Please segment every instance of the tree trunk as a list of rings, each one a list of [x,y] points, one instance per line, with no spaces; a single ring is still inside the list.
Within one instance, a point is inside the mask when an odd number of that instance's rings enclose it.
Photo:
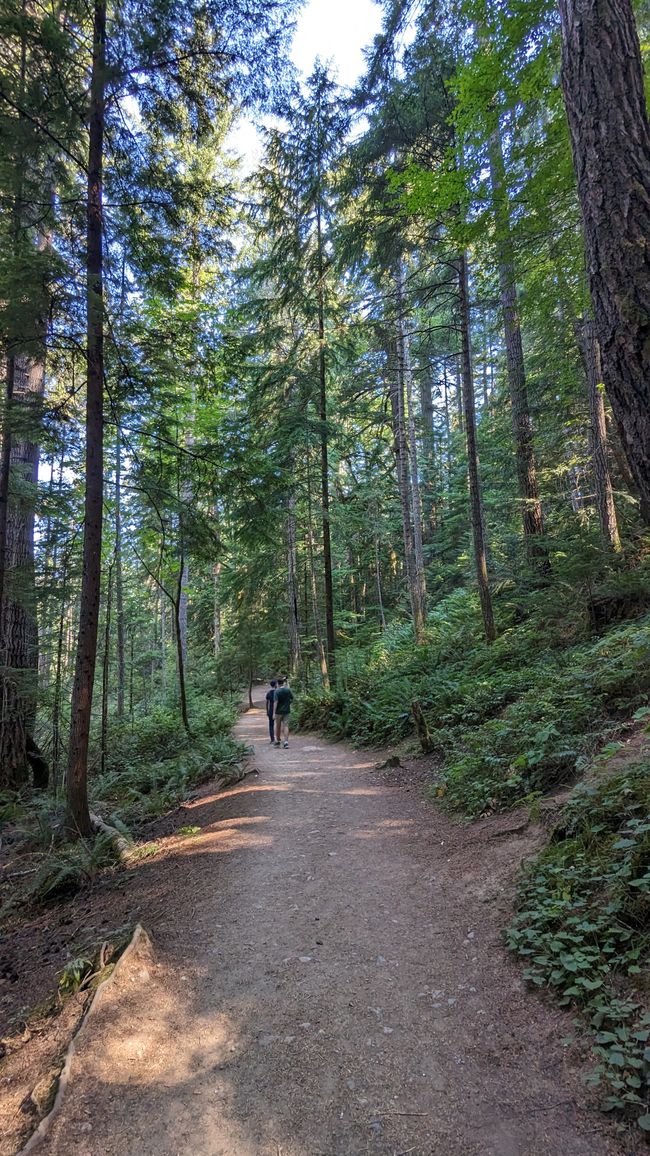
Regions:
[[[134,632],[131,628],[129,640],[129,650],[130,654],[129,663],[129,714],[132,733],[134,726],[134,671],[135,667],[134,658]]]
[[[646,108],[643,67],[631,0],[559,0],[562,31],[562,81],[584,228],[588,272],[596,329],[601,351],[604,381],[639,495],[642,518],[650,525],[650,130]]]
[[[184,551],[181,545],[176,596],[172,601],[173,606],[177,655],[177,669],[180,705],[183,725],[187,735],[191,734],[188,715],[185,678],[185,655],[181,627],[181,610],[183,590],[183,580],[186,572]]]
[[[451,475],[451,425],[449,403],[449,390],[446,360],[443,365],[443,394],[444,410],[445,432],[445,443],[447,472],[447,490],[449,487],[449,483]]]
[[[86,485],[84,517],[83,566],[78,640],[71,706],[71,722],[67,779],[67,827],[71,834],[88,837],[92,834],[87,792],[87,767],[93,688],[95,673],[100,596],[103,499],[103,402],[104,348],[102,233],[102,202],[103,146],[105,111],[105,61],[106,9],[105,0],[94,0],[93,49],[90,97],[87,224],[87,393],[86,416]]]
[[[321,220],[321,207],[319,198],[317,211],[318,279],[317,290],[318,324],[319,400],[319,411],[321,454],[321,500],[323,524],[323,557],[328,674],[331,679],[333,673],[335,645],[333,585],[331,547],[329,484],[327,410],[325,337],[324,300],[324,265]]]
[[[160,650],[161,672],[161,688],[164,694],[166,694],[167,688],[167,662],[166,611],[165,593],[161,589],[160,594]]]
[[[122,720],[124,716],[126,672],[125,661],[125,631],[122,558],[121,482],[121,446],[120,431],[118,426],[116,443],[115,496],[115,550],[114,554],[117,650],[117,719]]]
[[[460,366],[457,358],[455,360],[454,373],[456,389],[457,418],[459,431],[463,433],[463,405],[462,364]]]
[[[33,731],[36,715],[38,668],[38,638],[34,560],[34,497],[37,485],[39,452],[35,433],[32,441],[27,430],[31,420],[37,420],[37,414],[29,415],[42,398],[44,384],[44,352],[39,361],[23,356],[12,356],[8,370],[7,394],[10,412],[7,416],[1,473],[2,477],[2,526],[0,530],[0,696],[0,784],[16,788],[26,780],[30,764],[36,768],[29,753],[34,747]],[[16,495],[12,498],[10,493],[11,477],[17,479]],[[19,437],[12,437],[13,427],[23,430]],[[39,343],[44,345],[45,333],[42,325]],[[17,421],[19,407],[24,412]],[[39,777],[42,782],[42,769],[39,765]]]
[[[590,317],[577,324],[577,337],[583,360],[588,391],[593,472],[597,507],[601,531],[604,539],[614,552],[620,552],[621,546],[607,454],[607,435],[600,355],[595,323]]]
[[[413,397],[412,372],[410,353],[410,342],[405,323],[405,301],[403,263],[400,259],[397,270],[397,303],[398,309],[397,328],[398,368],[403,383],[399,391],[402,402],[406,407],[406,414],[401,416],[406,418],[409,456],[406,461],[406,467],[410,474],[410,491],[412,506],[412,540],[413,544],[412,567],[412,588],[411,599],[413,610],[414,631],[416,643],[421,644],[425,641],[426,607],[426,587],[422,535],[422,512],[419,480]]]
[[[102,674],[101,718],[100,763],[101,774],[105,773],[106,755],[108,740],[108,716],[109,694],[110,650],[110,641],[113,579],[113,563],[110,564],[108,573],[103,652]]]
[[[621,445],[620,434],[618,427],[610,412],[605,410],[607,442],[621,479],[631,496],[638,501],[639,494],[626,457]]]
[[[295,676],[300,660],[300,640],[298,596],[297,559],[295,499],[295,495],[292,490],[289,496],[287,520],[287,578],[289,663],[288,670],[291,677]]]
[[[327,654],[322,638],[315,567],[311,487],[311,476],[309,447],[307,453],[307,512],[308,516],[307,529],[307,549],[309,565],[309,579],[315,640],[318,654],[323,688],[329,690],[330,684]]]
[[[63,663],[67,594],[68,560],[66,555],[63,562],[63,569],[60,582],[61,586],[61,601],[57,642],[54,690],[52,713],[52,772],[54,793],[58,794],[61,747],[61,703],[62,697]]]
[[[213,570],[213,655],[216,660],[218,658],[221,646],[222,624],[221,617],[220,588],[221,562],[214,563]]]
[[[32,312],[22,332],[10,334],[6,362],[6,397],[0,465],[0,787],[17,787],[26,781],[29,765],[33,767],[35,787],[47,787],[48,767],[33,738],[36,715],[38,680],[38,635],[34,556],[34,500],[38,481],[39,443],[35,428],[44,388],[47,300],[32,289]],[[23,167],[30,157],[14,157],[15,192],[11,215],[11,235],[14,259],[21,260],[21,249],[27,228],[23,198]],[[27,41],[24,29],[21,38],[19,73],[19,102],[22,109],[28,73]],[[51,240],[41,216],[37,247],[41,253],[50,248]],[[18,481],[13,499],[10,493],[12,473]],[[26,16],[26,3],[22,2],[22,17]]]
[[[387,349],[387,366],[393,430],[393,449],[395,456],[397,479],[401,510],[404,547],[404,568],[413,621],[416,622],[417,607],[414,603],[414,591],[413,574],[415,570],[411,496],[408,463],[408,453],[404,415],[404,383],[400,363],[399,343],[397,339]]]
[[[434,409],[432,393],[432,384],[429,376],[422,374],[420,378],[420,400],[422,420],[422,440],[424,481],[423,490],[423,536],[425,541],[430,541],[437,527],[437,516],[435,490],[436,454],[434,419]]]
[[[181,645],[184,665],[187,666],[187,618],[188,608],[187,589],[189,578],[189,566],[186,558],[184,563],[181,582],[180,597],[178,618],[179,624]]]
[[[499,124],[490,140],[490,171],[496,226],[496,238],[499,267],[499,281],[505,340],[507,372],[511,405],[511,414],[519,494],[521,502],[524,537],[530,562],[538,567],[548,568],[548,552],[539,540],[544,531],[541,503],[539,497],[532,425],[528,401],[512,242],[509,199],[505,181],[505,170]]]
[[[483,407],[487,408],[489,399],[488,384],[488,369],[489,353],[488,340],[487,317],[487,312],[484,308],[482,312],[481,341],[482,347],[482,377]]]
[[[467,449],[471,523],[472,527],[477,578],[485,635],[488,642],[494,641],[496,633],[487,569],[487,552],[482,503],[476,435],[476,425],[471,340],[468,272],[466,252],[462,251],[458,261],[460,315],[462,346],[462,385],[465,429]]]
[[[386,627],[386,623],[382,593],[380,551],[380,541],[378,536],[375,536],[375,571],[376,587],[378,604],[379,620],[381,630],[385,631]]]
[[[430,732],[419,700],[414,700],[411,705],[411,709],[422,751],[425,755],[431,753],[434,749],[434,742]]]

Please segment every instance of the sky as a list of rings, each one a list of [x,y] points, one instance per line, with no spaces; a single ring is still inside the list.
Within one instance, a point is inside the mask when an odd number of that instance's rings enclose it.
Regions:
[[[382,9],[372,0],[309,0],[299,14],[291,55],[294,64],[307,76],[310,72],[318,55],[324,63],[331,62],[334,66],[339,84],[349,87],[353,85],[364,69],[363,48],[369,46],[381,26]]]
[[[381,29],[382,8],[372,0],[308,0],[298,14],[291,53],[293,63],[305,77],[309,75],[317,57],[332,67],[336,79],[341,86],[352,87],[365,69],[363,49],[371,45],[374,37]],[[243,118],[230,135],[229,143],[234,151],[243,156],[244,169],[250,171],[260,156],[260,140],[253,123]]]

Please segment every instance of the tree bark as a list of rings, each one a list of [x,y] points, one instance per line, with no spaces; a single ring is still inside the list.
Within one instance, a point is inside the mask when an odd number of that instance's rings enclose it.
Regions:
[[[161,680],[161,688],[164,695],[166,695],[167,687],[167,642],[166,621],[167,617],[166,612],[165,592],[161,588],[160,593],[160,658]]]
[[[187,632],[188,610],[188,598],[187,591],[189,579],[189,567],[187,558],[184,559],[179,598],[178,620],[184,668],[187,666]]]
[[[422,420],[422,448],[424,481],[423,486],[423,537],[425,542],[430,541],[437,527],[436,490],[435,480],[436,468],[436,450],[434,420],[434,410],[431,379],[426,375],[422,374],[420,378],[420,400]]]
[[[317,288],[318,334],[319,396],[319,411],[321,454],[321,499],[323,526],[323,554],[327,659],[329,678],[333,675],[335,645],[333,583],[331,545],[328,448],[327,403],[325,336],[324,289],[324,266],[320,195],[317,207],[317,243],[318,279]]]
[[[126,671],[125,656],[125,632],[122,553],[121,475],[121,444],[120,431],[118,427],[116,442],[115,497],[115,550],[114,554],[117,652],[117,719],[122,720],[124,716]]]
[[[488,642],[495,641],[496,633],[487,567],[487,551],[479,473],[479,467],[476,437],[476,425],[471,340],[468,271],[466,252],[462,251],[459,257],[458,266],[460,316],[462,347],[462,384],[464,420],[467,447],[470,508],[477,578],[485,635]]]
[[[187,734],[191,734],[188,714],[185,675],[185,653],[181,625],[181,611],[183,591],[183,582],[186,571],[183,545],[181,542],[181,553],[179,561],[178,579],[176,592],[176,596],[172,600],[174,616],[176,649],[177,653],[177,670],[181,716],[184,728]]]
[[[409,337],[405,323],[405,298],[403,265],[400,259],[397,270],[397,330],[398,372],[402,379],[399,394],[401,405],[407,409],[402,415],[402,423],[406,420],[408,450],[405,464],[409,477],[412,512],[412,545],[411,600],[413,611],[414,632],[416,643],[421,645],[425,640],[426,610],[426,587],[422,535],[422,512],[419,480],[413,396],[412,372]]]
[[[47,284],[33,286],[30,303],[32,310],[22,332],[9,333],[6,363],[6,396],[0,464],[0,787],[17,787],[26,781],[30,764],[34,772],[34,786],[47,787],[48,767],[32,736],[36,718],[38,675],[38,636],[34,557],[34,500],[38,479],[39,446],[35,427],[44,390],[47,313]],[[16,183],[11,216],[11,236],[14,260],[22,263],[21,244],[29,225],[25,212],[23,171],[30,158],[21,153],[12,159]],[[27,40],[23,30],[20,47],[19,98],[22,107],[28,74]],[[51,238],[42,216],[39,222],[37,248],[42,253],[50,248]],[[12,474],[19,482],[12,497]],[[26,4],[23,0],[22,15],[26,15]]]
[[[595,323],[591,317],[577,323],[577,337],[583,360],[588,391],[592,456],[596,502],[601,530],[604,540],[614,552],[620,552],[621,545],[607,454],[607,434],[600,353]]]
[[[639,497],[635,481],[631,473],[628,461],[622,448],[619,429],[609,410],[605,410],[607,442],[621,479],[630,495],[638,501]]]
[[[101,724],[100,751],[100,768],[102,775],[105,771],[108,736],[110,652],[110,644],[113,576],[114,560],[108,571],[103,653],[102,666]]]
[[[220,595],[220,577],[222,564],[219,562],[213,565],[213,653],[215,660],[219,656],[221,645],[222,625]]]
[[[291,677],[295,676],[300,660],[300,637],[298,597],[297,559],[295,499],[295,495],[292,490],[289,496],[287,519],[287,578],[289,663],[288,670]]]
[[[0,784],[14,788],[26,781],[30,764],[34,765],[29,752],[35,748],[33,733],[36,716],[38,658],[38,638],[34,565],[34,495],[37,487],[39,452],[35,434],[31,436],[28,427],[38,416],[28,412],[35,409],[43,395],[45,323],[39,325],[38,343],[43,355],[36,360],[24,355],[11,357],[8,367],[7,398],[10,411],[7,416],[1,468],[0,573]],[[11,498],[11,476],[19,480],[16,495]],[[41,783],[45,764],[41,759],[38,770]],[[19,436],[12,436],[14,428],[23,429]],[[17,421],[18,409],[24,411]]]
[[[87,767],[93,688],[95,674],[100,595],[103,500],[103,403],[104,347],[102,229],[103,146],[105,114],[105,66],[106,0],[95,0],[93,22],[93,48],[90,96],[87,223],[87,393],[86,416],[86,491],[85,495],[83,561],[79,629],[71,708],[71,722],[67,782],[67,828],[71,834],[86,837],[92,836],[87,793]]]
[[[588,272],[596,329],[601,351],[604,380],[630,468],[639,492],[641,516],[650,525],[650,130],[646,108],[643,67],[631,0],[559,0],[562,32],[562,81],[584,228]]]
[[[67,553],[64,557],[60,582],[60,605],[55,671],[54,690],[52,712],[52,772],[54,793],[58,794],[61,747],[61,710],[66,610],[68,587],[68,558]]]
[[[382,633],[386,628],[386,621],[383,601],[381,575],[380,550],[380,541],[378,536],[375,536],[374,542],[375,548],[375,576],[379,618],[379,622]]]
[[[539,495],[533,440],[533,432],[528,400],[512,241],[509,199],[505,181],[505,170],[500,129],[498,125],[490,140],[490,171],[496,227],[496,242],[498,255],[500,292],[505,340],[507,370],[511,407],[511,414],[519,494],[520,498],[524,537],[530,562],[537,567],[548,568],[548,553],[540,539],[544,532],[542,510]]]
[[[323,643],[321,628],[315,567],[311,483],[310,454],[308,447],[307,452],[307,512],[308,516],[307,529],[307,549],[309,564],[309,579],[315,639],[321,673],[322,684],[324,689],[330,691],[330,682],[326,648]]]
[[[393,449],[395,457],[397,480],[402,517],[402,524],[404,547],[404,569],[414,628],[417,616],[417,606],[414,600],[414,585],[413,576],[415,569],[411,495],[408,462],[408,452],[405,423],[404,382],[400,364],[399,342],[397,338],[389,344],[387,352],[387,367],[393,431]]]

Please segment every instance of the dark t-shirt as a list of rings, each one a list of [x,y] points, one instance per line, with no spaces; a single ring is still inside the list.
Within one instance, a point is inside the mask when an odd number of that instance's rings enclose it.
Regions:
[[[275,688],[271,688],[266,694],[266,708],[267,714],[270,718],[273,713],[273,708],[275,693],[276,693]]]
[[[283,715],[288,715],[290,712],[290,708],[293,697],[292,691],[287,687],[282,687],[275,691],[275,704],[276,714]]]

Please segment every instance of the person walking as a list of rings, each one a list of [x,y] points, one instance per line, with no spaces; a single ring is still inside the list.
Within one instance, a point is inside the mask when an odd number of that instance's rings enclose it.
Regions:
[[[286,678],[279,678],[274,700],[275,716],[275,746],[278,747],[282,744],[284,748],[288,748],[289,728],[289,717],[291,705],[294,696],[288,685]]]
[[[275,690],[277,686],[277,680],[273,678],[270,682],[270,688],[266,694],[266,710],[269,726],[270,743],[274,744],[274,731],[275,727],[274,718],[274,704]]]

